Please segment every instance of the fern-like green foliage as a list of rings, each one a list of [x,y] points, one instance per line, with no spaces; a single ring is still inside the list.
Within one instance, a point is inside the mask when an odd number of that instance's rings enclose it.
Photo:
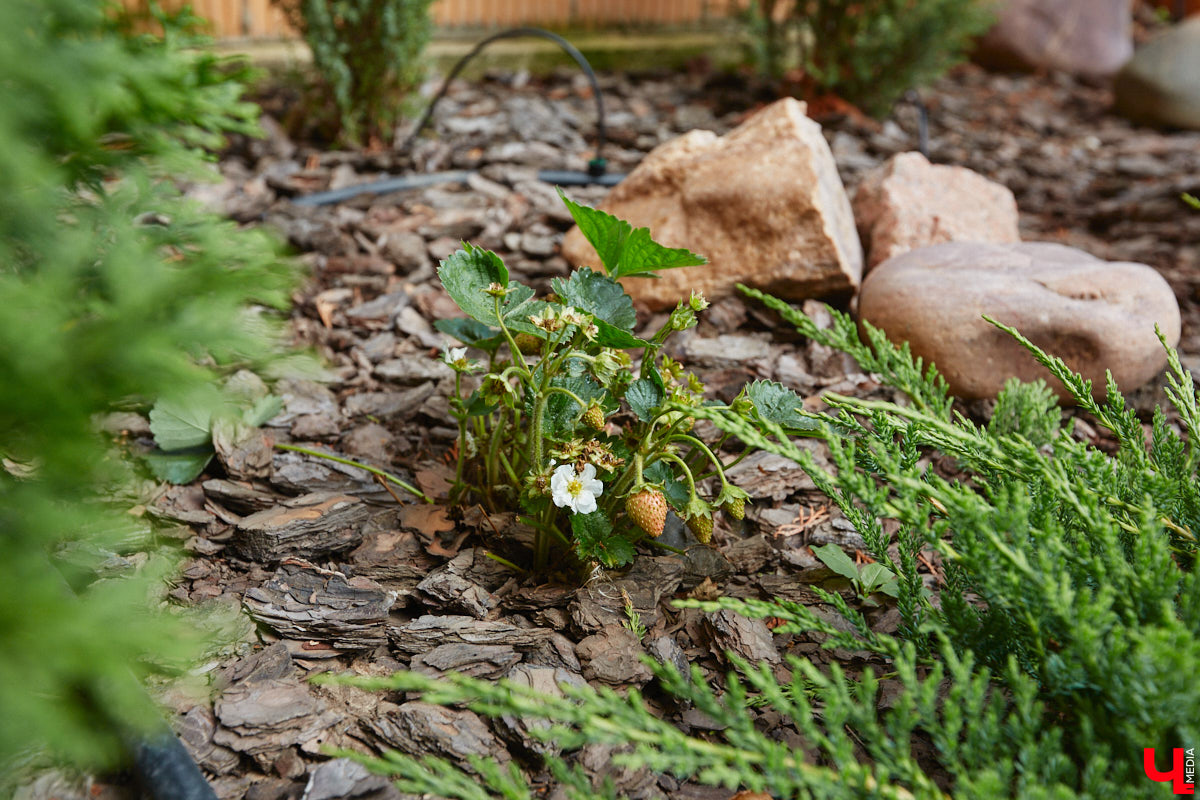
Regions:
[[[987,0],[760,0],[739,15],[764,73],[777,77],[790,66],[800,66],[815,85],[835,93],[876,117],[885,116],[895,101],[907,90],[928,84],[964,58],[975,38],[985,32],[994,20]]]
[[[242,232],[186,203],[165,176],[204,172],[204,160],[196,146],[217,143],[224,132],[253,130],[255,109],[237,100],[241,90],[220,61],[182,48],[194,41],[169,18],[167,38],[130,34],[112,7],[89,0],[6,0],[0,9],[0,306],[0,663],[0,766],[28,748],[47,747],[62,758],[84,765],[111,763],[119,755],[121,736],[157,717],[134,677],[178,658],[196,642],[188,626],[152,610],[155,587],[165,564],[128,578],[97,580],[95,568],[136,531],[144,548],[149,526],[98,497],[128,495],[131,473],[97,432],[94,417],[119,403],[149,404],[157,397],[194,388],[214,374],[197,363],[255,363],[276,346],[264,323],[266,306],[283,306],[289,280],[272,244],[259,235]]]
[[[374,137],[390,142],[392,125],[400,115],[405,95],[419,85],[424,69],[421,59],[432,32],[432,22],[429,13],[430,0],[272,0],[282,9],[310,47],[320,81],[323,102],[335,110],[330,119],[335,134],[349,143],[360,143]],[[319,105],[314,111],[321,114]]]
[[[1109,798],[1158,796],[1143,770],[1143,748],[1189,747],[1200,738],[1194,711],[1200,701],[1200,578],[1197,574],[1198,493],[1194,440],[1200,419],[1193,380],[1168,346],[1168,393],[1173,411],[1154,414],[1151,440],[1110,379],[1105,401],[1094,400],[1089,383],[1009,329],[1121,445],[1111,457],[1057,427],[1059,413],[1044,385],[1007,385],[988,428],[953,413],[943,387],[934,374],[864,323],[868,349],[854,335],[853,321],[835,313],[833,329],[819,332],[809,318],[775,300],[763,299],[806,333],[845,350],[910,395],[908,405],[827,395],[832,413],[806,416],[805,434],[825,437],[835,470],[827,472],[775,417],[730,405],[687,409],[746,442],[798,462],[860,532],[873,558],[895,573],[902,624],[898,637],[879,635],[841,596],[816,592],[850,624],[837,627],[795,602],[726,599],[690,605],[782,620],[777,632],[821,632],[827,646],[868,652],[884,660],[905,691],[881,711],[876,676],[869,672],[851,681],[835,665],[826,673],[804,660],[790,659],[791,684],[780,685],[766,666],[739,662],[722,691],[654,665],[659,683],[724,726],[714,739],[686,736],[648,711],[637,693],[565,689],[566,699],[544,699],[521,689],[453,677],[443,682],[406,674],[364,685],[418,691],[434,702],[464,702],[486,715],[515,714],[552,722],[541,734],[567,752],[589,741],[628,745],[619,761],[726,787],[766,791],[777,797]],[[477,766],[482,779],[466,793],[451,784],[447,765],[393,754],[384,761],[365,758],[373,767],[403,776],[402,788],[450,798],[531,797],[527,788]],[[755,729],[746,705],[767,704],[794,724],[806,746],[794,750]],[[946,575],[934,600],[918,571],[918,557],[938,557]],[[964,474],[950,481],[928,467],[936,453],[954,457]],[[589,791],[565,760],[550,767],[582,797]],[[900,523],[894,539],[883,533],[883,518]],[[934,753],[932,761],[913,757],[917,744]]]
[[[1051,443],[1059,431],[1061,415],[1056,397],[1047,385],[1040,379],[1032,383],[1026,383],[1011,377],[998,395],[991,419],[988,424],[988,433],[995,437],[1019,434],[1038,447]]]

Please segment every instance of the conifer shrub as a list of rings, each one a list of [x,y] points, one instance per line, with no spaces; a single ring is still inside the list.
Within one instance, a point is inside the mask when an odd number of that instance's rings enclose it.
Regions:
[[[907,90],[928,84],[964,58],[974,38],[984,33],[993,21],[989,0],[755,0],[739,15],[755,62],[764,73],[775,78],[797,66],[817,88],[835,93],[878,118],[886,115],[895,101]]]
[[[803,605],[786,601],[725,598],[683,605],[777,620],[776,634],[816,632],[825,646],[872,654],[904,690],[883,704],[878,674],[869,669],[857,678],[788,654],[791,680],[779,681],[770,666],[728,656],[734,668],[721,688],[713,688],[699,669],[681,676],[672,667],[649,662],[661,688],[715,720],[710,734],[685,734],[647,708],[640,693],[563,687],[564,697],[546,697],[521,687],[452,676],[439,680],[412,673],[369,679],[325,678],[370,687],[416,692],[433,703],[464,703],[481,713],[545,720],[528,730],[554,746],[545,767],[569,797],[614,797],[611,787],[593,786],[568,756],[588,742],[618,746],[613,761],[705,783],[787,797],[854,798],[1096,798],[1157,796],[1171,791],[1152,782],[1143,768],[1144,748],[1157,748],[1159,769],[1169,768],[1173,748],[1193,748],[1200,737],[1194,711],[1200,701],[1200,582],[1196,560],[1200,513],[1196,438],[1200,417],[1193,380],[1168,346],[1167,391],[1172,409],[1155,411],[1148,432],[1109,378],[1103,403],[1094,399],[1090,383],[1006,327],[1120,445],[1110,456],[1064,426],[1045,384],[1005,386],[988,427],[957,414],[937,371],[865,324],[865,343],[851,317],[832,310],[834,325],[826,331],[781,301],[746,289],[809,337],[846,352],[909,398],[904,404],[825,395],[832,411],[810,415],[794,395],[790,405],[829,446],[834,470],[827,471],[777,422],[741,415],[736,404],[688,408],[746,443],[798,462],[862,535],[869,555],[896,575],[896,602],[903,621],[896,636],[878,634],[843,596],[814,589],[848,624],[834,624]],[[443,760],[390,753],[381,758],[350,754],[396,780],[403,791],[451,798],[534,797],[521,772],[476,760],[469,776]],[[804,746],[795,748],[757,729],[747,707],[766,703],[797,728]],[[917,564],[933,557],[945,576],[931,594]],[[950,479],[933,469],[939,454],[954,458],[961,473]]]
[[[309,45],[319,80],[313,111],[322,117],[332,135],[350,143],[363,143],[373,138],[388,142],[392,135],[392,126],[399,117],[406,94],[418,86],[424,71],[422,56],[433,30],[429,11],[431,0],[274,0]]]
[[[140,408],[207,383],[223,365],[255,364],[269,358],[278,341],[266,325],[272,307],[284,307],[289,279],[272,243],[215,218],[182,199],[169,176],[198,177],[207,171],[199,147],[221,143],[224,133],[255,129],[257,109],[240,101],[239,71],[191,49],[193,18],[160,16],[166,37],[131,33],[113,7],[90,0],[8,0],[0,5],[0,304],[0,649],[0,775],[9,778],[16,757],[35,749],[80,766],[110,765],[121,756],[122,742],[156,721],[158,715],[136,679],[158,669],[183,667],[198,641],[192,625],[156,608],[170,557],[154,557],[139,570],[115,568],[128,548],[158,554],[150,524],[127,511],[142,499],[138,474],[98,432],[97,416],[118,406]]]

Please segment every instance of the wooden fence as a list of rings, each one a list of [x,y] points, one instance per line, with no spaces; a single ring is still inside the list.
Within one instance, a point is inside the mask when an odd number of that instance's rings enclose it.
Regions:
[[[501,28],[527,24],[557,27],[578,26],[645,25],[688,26],[723,18],[727,12],[729,0],[434,0],[431,11],[436,25],[444,29],[476,29]],[[188,3],[196,13],[212,22],[212,35],[222,39],[241,38],[281,38],[295,35],[280,12],[269,0],[164,0],[163,7],[176,8]],[[139,7],[145,0],[121,0],[128,7]]]

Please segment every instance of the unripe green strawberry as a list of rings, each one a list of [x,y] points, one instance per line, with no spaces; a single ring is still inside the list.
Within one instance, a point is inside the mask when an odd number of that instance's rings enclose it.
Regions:
[[[598,404],[592,403],[585,411],[581,417],[583,422],[594,430],[603,430],[605,423],[604,413],[602,409]]]
[[[742,520],[745,516],[745,499],[741,497],[736,497],[726,502],[724,506],[724,511],[736,520]]]
[[[625,511],[632,521],[649,534],[654,537],[660,536],[664,530],[668,506],[665,498],[661,492],[648,487],[644,487],[626,498]]]
[[[705,544],[710,542],[714,525],[712,518],[706,515],[694,515],[689,517],[686,524],[700,543]]]
[[[536,336],[532,334],[522,332],[515,335],[514,340],[519,350],[526,355],[535,355],[540,353],[542,348],[542,340]]]

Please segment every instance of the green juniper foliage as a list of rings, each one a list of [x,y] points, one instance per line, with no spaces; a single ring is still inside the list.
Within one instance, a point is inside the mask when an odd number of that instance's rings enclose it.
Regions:
[[[790,0],[764,0],[750,4],[740,17],[752,44],[752,52],[761,70],[775,78],[792,66],[799,66],[815,85],[835,93],[880,118],[905,91],[933,81],[963,59],[974,38],[986,31],[993,21],[989,0]]]
[[[556,746],[547,766],[572,797],[608,796],[565,762],[572,750],[590,741],[625,746],[613,760],[711,784],[770,792],[774,797],[1071,798],[1150,797],[1163,792],[1143,774],[1142,749],[1189,747],[1200,740],[1194,711],[1200,704],[1200,583],[1196,557],[1200,512],[1196,443],[1200,414],[1192,378],[1169,347],[1167,394],[1174,412],[1155,412],[1149,439],[1110,378],[1104,402],[1095,400],[1089,383],[1006,327],[1070,392],[1077,404],[1116,437],[1121,449],[1112,457],[1061,429],[1046,386],[1007,385],[988,428],[954,413],[941,378],[866,325],[874,350],[862,346],[852,318],[832,310],[835,325],[827,331],[781,301],[745,289],[824,344],[843,347],[908,394],[907,405],[826,395],[832,413],[805,414],[796,395],[773,403],[808,423],[805,434],[824,438],[836,470],[826,472],[777,419],[740,404],[686,407],[747,443],[798,462],[860,532],[872,557],[894,574],[902,623],[898,637],[876,634],[842,596],[813,589],[849,623],[837,626],[796,602],[728,599],[685,605],[783,620],[776,633],[820,632],[825,646],[873,654],[905,690],[880,710],[878,676],[869,671],[852,681],[835,665],[825,672],[804,659],[788,658],[792,681],[780,685],[769,667],[730,659],[736,670],[718,693],[698,671],[689,678],[652,664],[661,687],[717,720],[711,739],[685,735],[647,710],[639,694],[563,687],[564,697],[544,698],[524,689],[452,676],[440,681],[416,674],[353,681],[359,685],[416,691],[434,703],[465,703],[480,713],[549,720],[550,726],[530,730]],[[384,759],[355,757],[398,780],[404,791],[451,798],[532,797],[520,777],[477,762],[470,780],[444,762],[389,753]],[[768,705],[797,727],[805,746],[797,750],[756,731],[746,706]],[[939,558],[945,573],[935,603],[916,567],[922,550]],[[949,481],[929,467],[938,453],[954,457],[963,475]],[[884,518],[900,523],[894,538],[883,534]],[[917,760],[917,745],[932,758]]]
[[[325,103],[335,108],[330,120],[337,135],[350,143],[360,143],[376,137],[388,142],[391,138],[391,127],[398,117],[406,94],[419,85],[424,69],[421,58],[432,32],[432,22],[428,10],[431,0],[273,0],[283,10],[310,47]]]
[[[130,497],[130,470],[98,434],[94,417],[119,402],[144,406],[159,396],[188,390],[210,379],[213,371],[198,364],[251,364],[266,358],[275,346],[264,305],[283,306],[288,281],[272,245],[261,235],[244,233],[184,202],[165,176],[204,172],[197,146],[219,143],[224,132],[253,130],[256,109],[237,100],[241,89],[222,61],[181,49],[195,41],[170,18],[166,38],[129,34],[111,7],[93,0],[5,0],[0,9],[0,307],[0,631],[0,775],[16,754],[41,745],[77,764],[111,763],[119,753],[117,734],[155,719],[134,677],[179,658],[193,644],[190,627],[151,609],[161,565],[128,577],[96,579],[96,568],[134,536],[144,550],[149,528],[125,512],[134,502],[104,504],[97,497]]]

